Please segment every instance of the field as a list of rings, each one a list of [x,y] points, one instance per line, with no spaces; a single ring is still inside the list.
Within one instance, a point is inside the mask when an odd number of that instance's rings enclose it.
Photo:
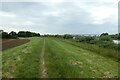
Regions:
[[[0,51],[2,50],[2,51],[10,48],[15,47],[28,42],[30,40],[26,39],[15,39],[17,40],[13,39],[4,39],[6,40],[2,40],[2,47]],[[1,46],[1,42],[0,44]]]
[[[45,38],[47,37],[42,38],[36,37],[32,37],[28,43],[12,48],[5,50],[2,53],[2,77],[5,78],[113,78],[118,77],[118,62],[115,61],[109,58],[104,57],[98,54],[91,51],[87,50],[75,45],[73,45],[69,43],[64,40],[55,38]]]

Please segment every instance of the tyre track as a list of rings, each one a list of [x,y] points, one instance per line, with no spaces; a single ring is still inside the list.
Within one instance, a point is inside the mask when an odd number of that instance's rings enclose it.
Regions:
[[[41,68],[40,66],[41,70],[41,78],[46,78],[47,76],[47,70],[45,66],[45,61],[44,57],[45,51],[45,39],[44,41],[41,54],[41,60],[40,58],[41,64]]]

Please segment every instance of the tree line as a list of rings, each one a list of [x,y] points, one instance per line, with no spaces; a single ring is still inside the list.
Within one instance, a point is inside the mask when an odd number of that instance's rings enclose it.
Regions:
[[[1,34],[2,38],[5,39],[17,39],[19,37],[40,37],[40,34],[38,33],[27,31],[20,31],[17,33],[13,31],[10,32],[10,33],[2,31]]]

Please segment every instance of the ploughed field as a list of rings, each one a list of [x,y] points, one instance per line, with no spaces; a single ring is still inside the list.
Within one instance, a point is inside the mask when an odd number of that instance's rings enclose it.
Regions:
[[[25,44],[12,48],[8,49],[3,51],[2,56],[2,74],[3,78],[113,78],[118,77],[118,62],[115,61],[109,58],[106,58],[96,53],[83,49],[82,48],[71,44],[62,39],[52,38],[43,38],[33,37],[35,38],[31,38],[29,42]]]
[[[2,51],[7,49],[15,47],[26,43],[30,40],[28,39],[6,39],[2,40],[2,43],[0,43],[0,46],[2,46],[2,48],[0,48],[0,52],[2,49]]]

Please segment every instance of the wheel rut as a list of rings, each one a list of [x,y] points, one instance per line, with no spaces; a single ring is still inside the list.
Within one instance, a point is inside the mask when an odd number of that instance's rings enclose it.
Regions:
[[[44,39],[44,41],[41,53],[40,58],[41,56],[40,61],[40,63],[41,67],[40,65],[41,70],[41,74],[40,77],[43,78],[47,78],[47,69],[46,69],[44,56],[45,52],[45,43],[46,45],[45,41]]]

